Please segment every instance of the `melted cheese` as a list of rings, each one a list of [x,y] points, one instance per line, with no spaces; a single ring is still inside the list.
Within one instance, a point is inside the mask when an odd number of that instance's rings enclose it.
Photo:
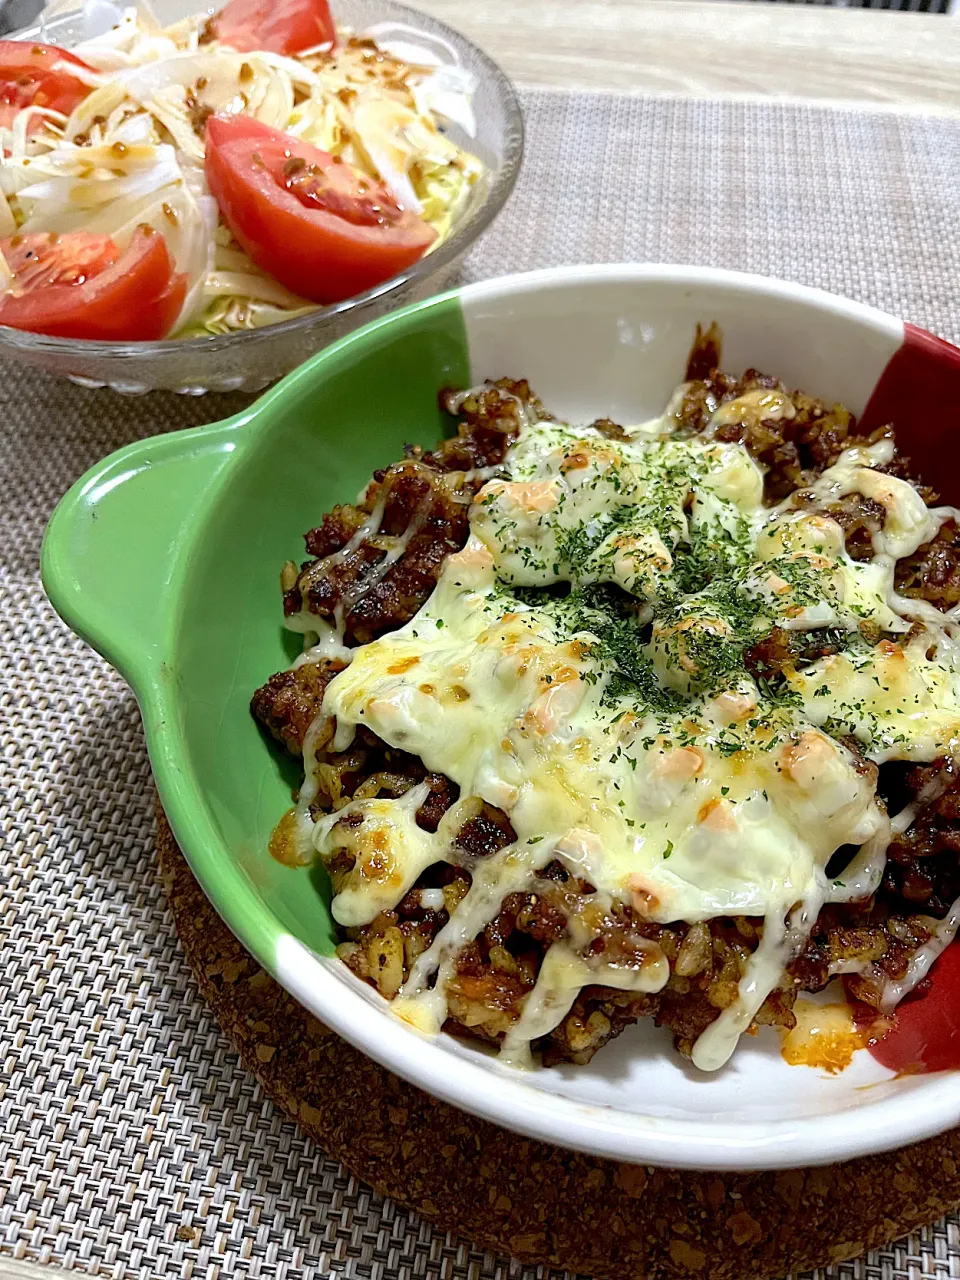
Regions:
[[[398,798],[356,801],[312,826],[313,846],[326,854],[345,848],[356,860],[332,907],[339,923],[359,926],[398,902],[436,861],[464,862],[454,838],[470,806],[484,801],[507,812],[517,840],[499,853],[470,863],[472,886],[430,948],[418,958],[394,1008],[421,1029],[440,1029],[457,952],[495,917],[506,894],[531,889],[541,868],[555,860],[594,887],[598,912],[627,903],[641,919],[663,923],[741,916],[763,917],[763,938],[750,958],[735,1001],[699,1038],[693,1061],[706,1070],[721,1066],[803,943],[823,903],[876,887],[891,826],[867,772],[839,737],[851,732],[870,759],[928,759],[953,750],[960,734],[960,684],[951,623],[915,625],[909,642],[895,642],[915,620],[892,590],[894,562],[933,535],[939,522],[907,483],[875,470],[891,456],[889,443],[849,449],[798,502],[762,506],[763,474],[742,445],[678,436],[666,417],[613,441],[590,429],[527,420],[500,476],[487,481],[471,508],[471,534],[464,549],[446,560],[435,592],[409,624],[359,649],[327,688],[323,715],[336,718],[335,750],[346,750],[360,725],[455,781],[462,798],[432,835],[414,821],[425,787]],[[584,984],[656,992],[670,977],[666,959],[652,942],[622,964],[596,959],[586,918],[571,917],[567,937],[551,947],[503,1050],[510,1062],[526,1062],[529,1044],[559,1024]],[[750,675],[743,653],[777,626],[786,633],[830,630],[835,654],[790,668],[779,692]],[[869,564],[850,560],[841,528],[819,509],[853,491],[882,504],[887,516]],[[725,424],[755,414],[790,417],[794,407],[778,392],[752,393],[717,410]],[[853,889],[830,883],[824,868],[841,845],[863,846],[848,875]]]

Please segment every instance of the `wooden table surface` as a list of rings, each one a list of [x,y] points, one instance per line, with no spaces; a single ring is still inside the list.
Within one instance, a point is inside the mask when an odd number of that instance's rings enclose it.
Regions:
[[[510,76],[522,85],[577,90],[736,98],[787,98],[929,113],[960,113],[960,17],[833,8],[801,4],[729,3],[724,0],[410,0],[416,6],[461,29],[497,59]],[[68,1274],[57,1268],[0,1255],[0,1280],[41,1280]]]
[[[960,17],[824,7],[820,5],[724,2],[720,0],[409,0],[477,40],[519,84],[595,91],[667,93],[686,96],[812,99],[935,113],[960,111]]]

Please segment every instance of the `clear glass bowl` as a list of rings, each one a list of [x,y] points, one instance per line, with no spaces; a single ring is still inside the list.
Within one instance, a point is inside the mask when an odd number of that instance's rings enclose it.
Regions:
[[[483,159],[488,171],[472,190],[470,201],[446,242],[402,274],[351,299],[275,325],[206,338],[126,343],[58,339],[0,326],[0,355],[63,375],[87,387],[108,386],[121,393],[134,394],[163,389],[196,396],[208,391],[258,390],[294,368],[316,351],[387,311],[442,290],[450,284],[465,253],[503,207],[516,181],[523,153],[523,121],[517,95],[510,81],[489,57],[460,34],[430,16],[390,0],[332,0],[338,24],[361,30],[377,25],[379,38],[414,39],[433,48],[444,61],[457,61],[474,74],[478,83],[474,101],[477,131],[473,139],[451,124],[448,136]],[[78,9],[48,17],[18,37],[71,45],[83,38],[82,15]],[[153,8],[166,25],[198,11],[197,0],[154,0]]]

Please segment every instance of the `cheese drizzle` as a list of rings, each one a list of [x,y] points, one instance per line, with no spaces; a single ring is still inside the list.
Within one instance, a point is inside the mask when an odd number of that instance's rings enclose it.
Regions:
[[[894,591],[894,565],[934,536],[953,508],[927,509],[913,486],[878,469],[893,457],[891,441],[852,446],[807,489],[772,508],[763,505],[763,473],[742,444],[682,433],[669,409],[663,417],[610,439],[598,430],[524,415],[519,437],[472,503],[468,543],[445,561],[436,589],[411,622],[369,644],[346,650],[335,630],[304,613],[292,625],[308,633],[302,662],[333,656],[350,662],[330,683],[303,750],[307,776],[298,807],[297,832],[303,856],[347,848],[356,859],[331,908],[341,926],[360,927],[398,903],[434,862],[464,863],[455,834],[482,801],[506,811],[517,837],[506,849],[470,863],[471,886],[429,948],[418,957],[391,1008],[422,1031],[438,1032],[447,1014],[445,991],[460,949],[495,918],[507,894],[532,891],[538,872],[555,860],[596,891],[546,953],[536,982],[501,1050],[508,1063],[529,1064],[531,1043],[556,1028],[585,984],[656,993],[670,978],[667,959],[653,941],[618,962],[590,951],[599,918],[622,903],[652,923],[696,922],[731,916],[763,917],[762,937],[746,964],[735,1001],[699,1036],[692,1059],[704,1071],[720,1068],[805,943],[823,904],[867,898],[880,884],[888,841],[909,822],[888,817],[862,759],[926,761],[956,753],[960,729],[960,620]],[[461,797],[431,834],[415,824],[424,784],[395,799],[360,799],[331,814],[312,816],[316,741],[333,721],[333,750],[347,750],[359,725],[457,783]],[[777,686],[750,672],[744,655],[772,630],[830,634],[831,655],[787,666]],[[886,513],[869,562],[851,560],[839,525],[823,508],[852,492],[872,498]],[[755,391],[719,406],[712,428],[755,410]],[[898,999],[927,971],[937,948],[931,943],[887,1001]],[[832,854],[846,844],[860,847],[840,883],[825,874]],[[423,521],[420,511],[378,568],[383,574]],[[788,398],[764,391],[766,417],[792,413]],[[382,500],[348,548],[378,531]],[[957,929],[959,908],[937,929],[937,943]]]

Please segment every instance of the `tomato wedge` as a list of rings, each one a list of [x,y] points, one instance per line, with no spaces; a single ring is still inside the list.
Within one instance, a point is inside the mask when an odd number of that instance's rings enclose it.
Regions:
[[[420,258],[436,237],[436,232],[416,214],[402,208],[382,184],[358,174],[349,165],[302,141],[243,115],[211,116],[206,125],[206,177],[230,231],[255,263],[298,295],[323,304],[341,301],[391,278]]]
[[[210,20],[210,29],[218,41],[239,52],[266,50],[285,55],[291,55],[316,45],[335,41],[336,30],[327,0],[229,0],[225,7]]]
[[[146,341],[164,337],[176,322],[186,294],[186,276],[176,274],[163,236],[147,225],[136,230],[127,249],[122,252],[110,238],[87,233],[19,235],[0,241],[0,250],[15,279],[0,300],[0,324],[56,337],[121,341]]]
[[[0,126],[9,126],[18,112],[28,106],[44,106],[68,116],[90,91],[89,86],[68,71],[70,64],[92,70],[82,60],[65,50],[55,46],[18,40],[0,40]]]

